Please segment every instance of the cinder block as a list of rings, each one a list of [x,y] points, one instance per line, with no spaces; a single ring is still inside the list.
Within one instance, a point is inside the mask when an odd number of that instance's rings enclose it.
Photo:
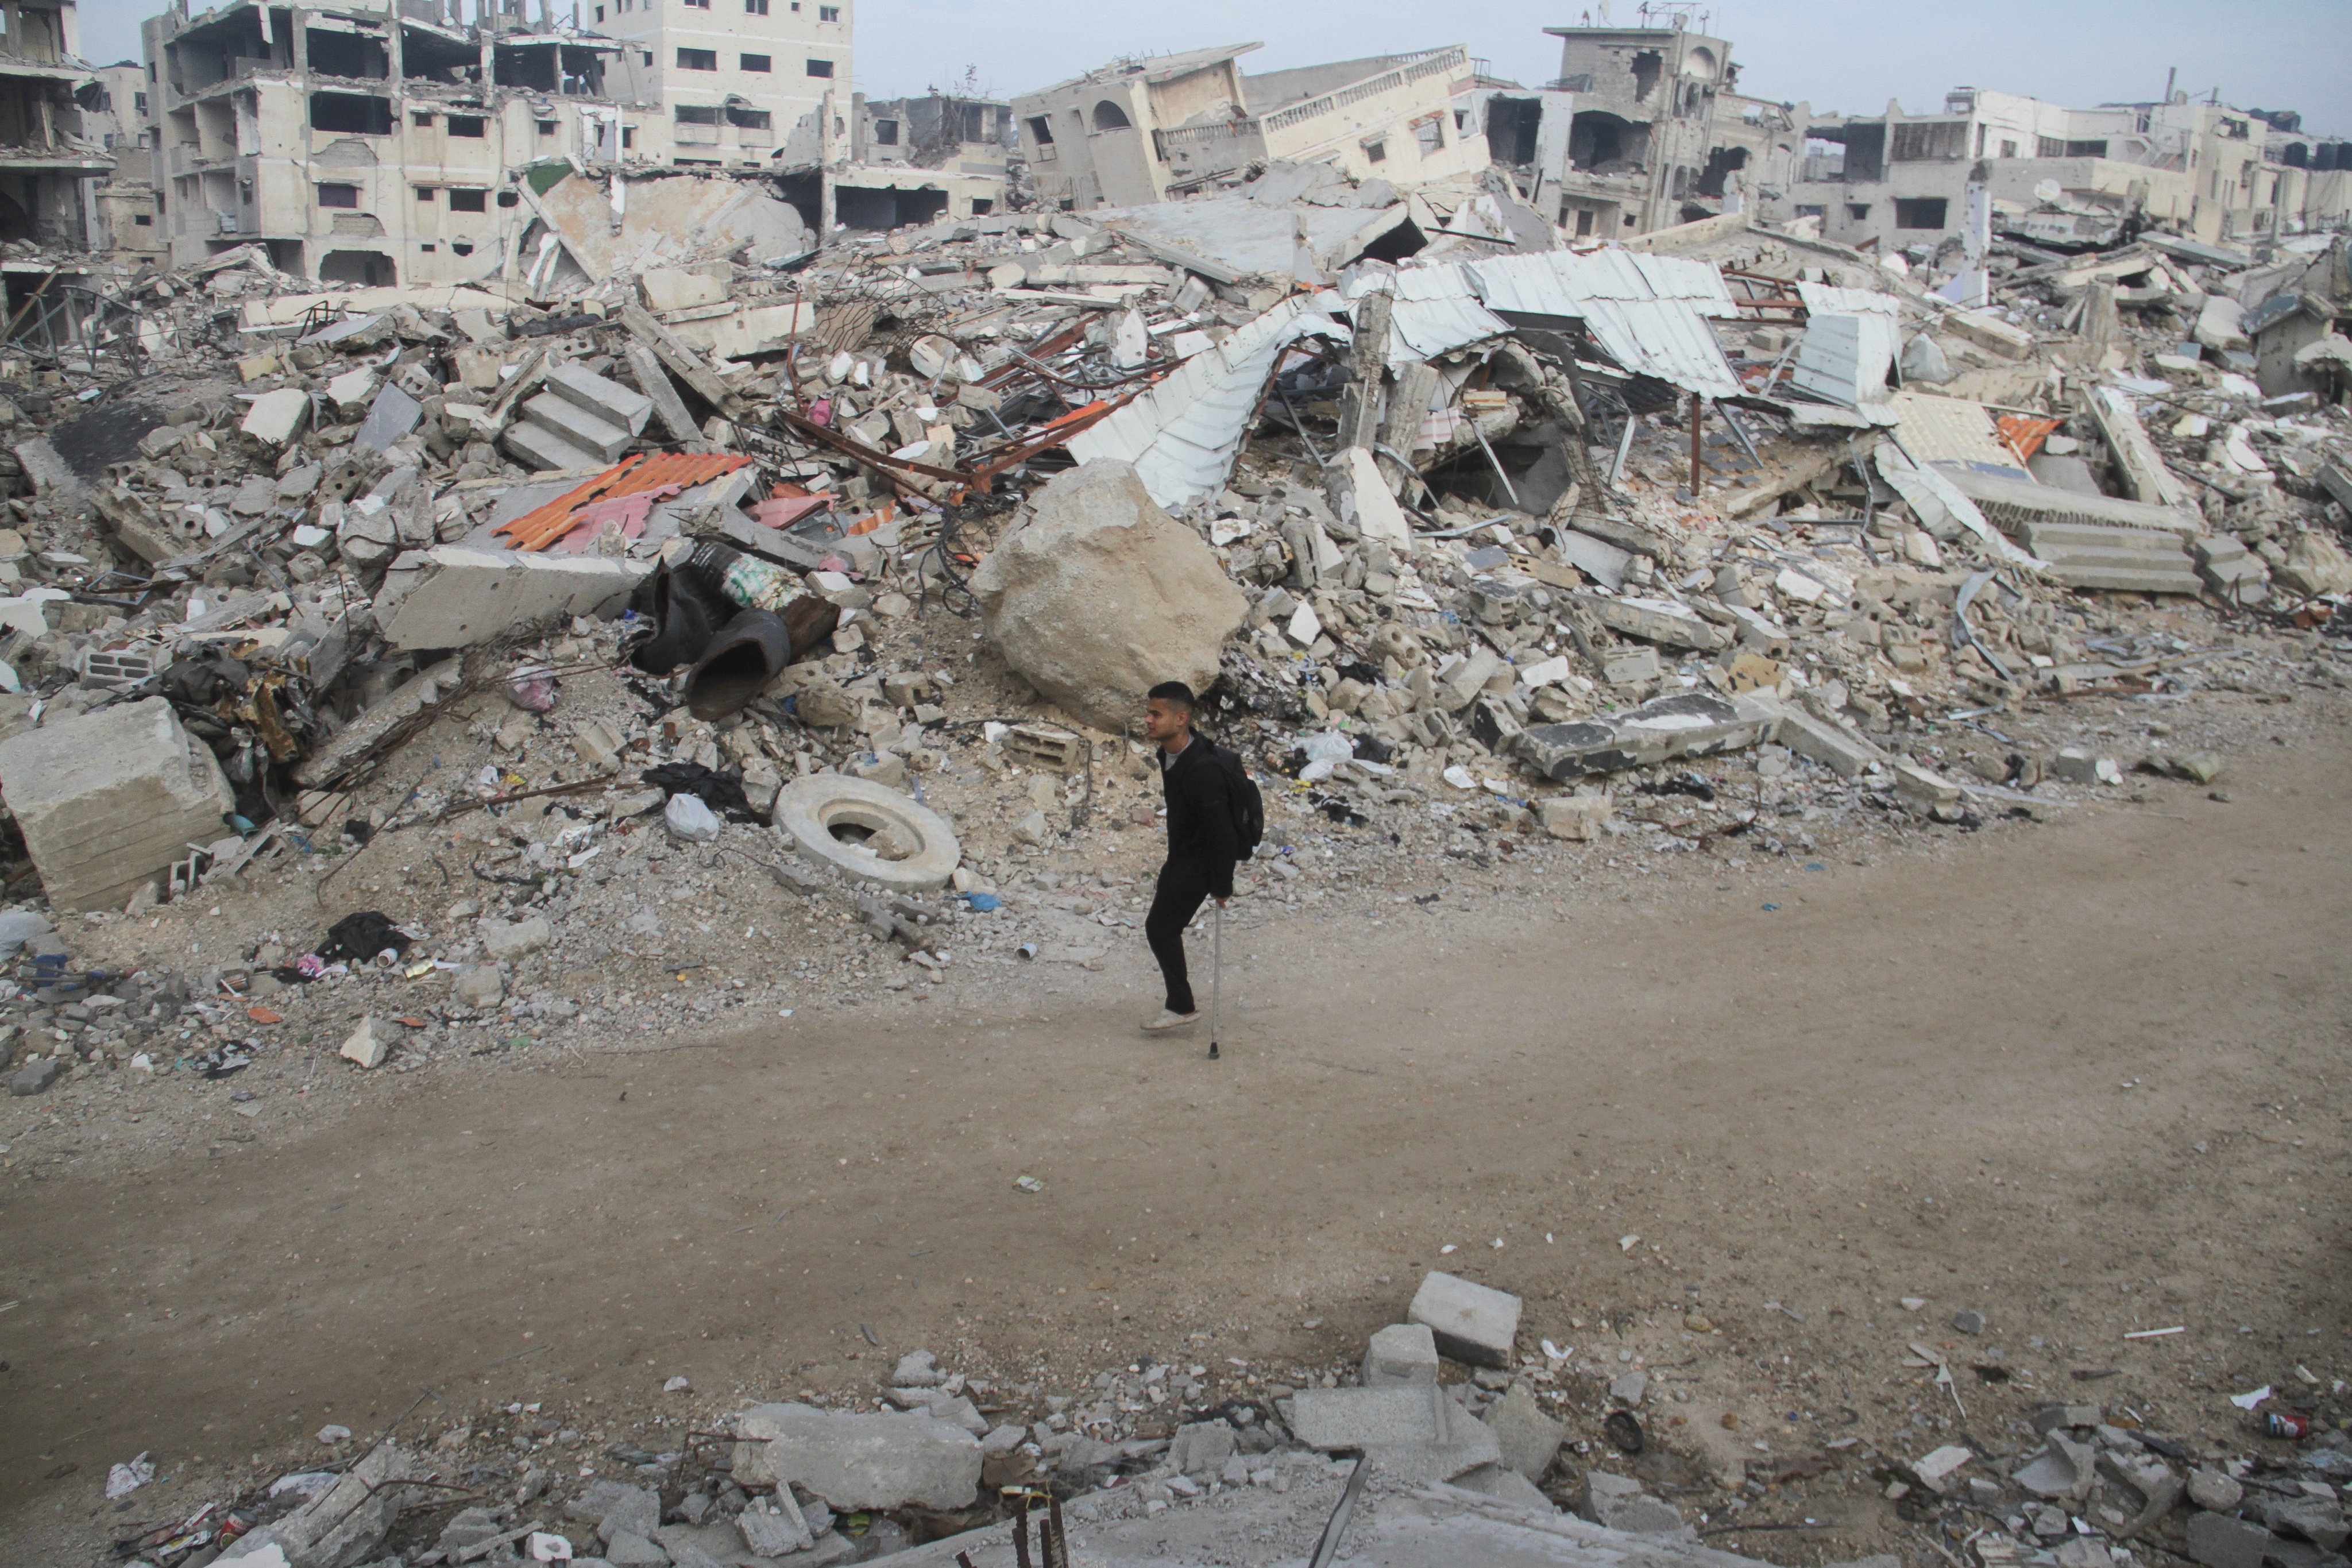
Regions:
[[[187,858],[189,843],[209,844],[222,837],[224,816],[234,807],[234,795],[212,752],[184,731],[167,700],[152,699],[29,730],[0,742],[0,800],[16,817],[53,907],[67,911],[121,909],[140,887],[156,885],[173,862]]]
[[[1522,1304],[1517,1297],[1439,1271],[1430,1271],[1417,1291],[1408,1312],[1409,1321],[1429,1326],[1440,1353],[1466,1364],[1509,1367]]]
[[[1423,1323],[1390,1325],[1371,1336],[1362,1368],[1362,1382],[1367,1388],[1436,1383],[1440,1360],[1431,1329]]]

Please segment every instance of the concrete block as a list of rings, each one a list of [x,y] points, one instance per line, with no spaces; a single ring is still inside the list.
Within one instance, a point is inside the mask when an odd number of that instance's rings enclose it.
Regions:
[[[339,1055],[364,1068],[372,1069],[381,1065],[389,1054],[390,1045],[395,1027],[383,1020],[371,1016],[362,1018],[339,1048]]]
[[[1672,1505],[1643,1493],[1638,1481],[1596,1469],[1588,1471],[1576,1510],[1580,1517],[1604,1527],[1636,1533],[1668,1534],[1683,1529],[1683,1520]]]
[[[89,488],[46,437],[37,437],[16,443],[13,448],[26,479],[38,495],[70,499],[79,496]]]
[[[2207,1568],[2261,1568],[2264,1558],[2276,1543],[2270,1531],[2258,1524],[2219,1512],[2199,1512],[2191,1515],[2185,1525],[2189,1555]]]
[[[1522,1306],[1519,1298],[1439,1271],[1427,1273],[1409,1309],[1408,1321],[1429,1326],[1441,1354],[1469,1364],[1496,1367],[1509,1367]]]
[[[1186,1424],[1179,1428],[1169,1449],[1168,1464],[1179,1473],[1192,1476],[1216,1473],[1234,1455],[1236,1433],[1224,1419]]]
[[[1288,1423],[1295,1437],[1307,1447],[1328,1450],[1436,1442],[1447,1430],[1438,1407],[1444,1397],[1432,1383],[1367,1387],[1303,1390],[1294,1396]]]
[[[730,297],[730,286],[725,279],[679,268],[648,268],[638,276],[646,306],[656,313],[699,308],[725,302]]]
[[[1717,651],[1730,644],[1731,635],[1683,605],[1668,600],[1589,595],[1577,595],[1577,601],[1610,629],[1647,642],[1706,652]]]
[[[340,413],[349,413],[369,404],[376,388],[377,381],[373,370],[361,369],[347,372],[331,379],[324,389],[326,396]]]
[[[1657,679],[1662,673],[1661,661],[1654,647],[1619,647],[1604,650],[1600,656],[1603,679],[1614,687],[1636,685]]]
[[[1435,689],[1435,700],[1438,707],[1448,713],[1457,712],[1469,706],[1486,688],[1487,682],[1504,668],[1503,661],[1490,649],[1480,644],[1438,680]]]
[[[2118,784],[2122,782],[2120,764],[2113,759],[2099,757],[2085,750],[2072,747],[2060,750],[2052,760],[2049,770],[2052,776],[2063,782],[2083,784]]]
[[[622,428],[633,437],[643,432],[654,410],[653,400],[642,393],[569,362],[548,371],[544,384],[551,392],[604,423]]]
[[[312,403],[308,392],[299,388],[282,388],[257,396],[240,426],[241,432],[268,447],[281,447],[292,441],[300,432],[310,416]]]
[[[1892,768],[1897,799],[1904,805],[1925,816],[1938,809],[1958,807],[1964,795],[1959,785],[1937,773],[1907,762],[1896,762]]]
[[[1532,726],[1523,731],[1515,752],[1537,773],[1559,781],[1660,763],[1680,756],[1713,754],[1774,739],[1781,710],[1769,700],[1748,693],[1727,699],[1711,693],[1692,691],[1659,698],[1622,712],[1557,724]]]
[[[969,1508],[976,1496],[982,1459],[980,1441],[970,1433],[924,1415],[840,1415],[793,1403],[757,1405],[738,1418],[741,1440],[733,1448],[733,1478],[746,1488],[793,1484],[820,1497],[837,1512],[914,1506],[948,1510]]]
[[[1885,763],[1887,754],[1856,731],[1821,719],[1792,706],[1783,708],[1777,735],[1778,742],[1801,757],[1827,767],[1843,778],[1856,777],[1873,763]]]
[[[1976,311],[1955,311],[1947,313],[1940,322],[1942,328],[2000,356],[2021,361],[2032,355],[2034,341],[2032,332],[1999,318]]]
[[[1362,1384],[1369,1387],[1436,1384],[1440,1360],[1431,1329],[1423,1323],[1391,1324],[1371,1336],[1362,1367]]]
[[[458,971],[455,989],[458,1001],[468,1007],[480,1008],[494,1006],[503,998],[503,978],[501,971],[494,964],[467,965]]]
[[[607,603],[625,595],[651,569],[646,563],[593,555],[560,555],[464,544],[447,544],[403,554],[392,563],[374,609],[387,642],[400,650],[463,648],[525,625],[593,614]]]
[[[64,1062],[55,1055],[29,1061],[8,1079],[8,1089],[11,1095],[22,1098],[37,1096],[50,1087],[64,1074]]]
[[[736,1521],[747,1548],[754,1556],[774,1558],[813,1547],[813,1536],[788,1487],[771,1499],[758,1499],[739,1515]]]
[[[1613,811],[1613,800],[1606,795],[1585,796],[1548,796],[1532,802],[1538,821],[1551,837],[1570,841],[1585,842],[1598,838]]]
[[[222,837],[224,816],[235,805],[232,792],[211,752],[184,731],[167,700],[158,698],[118,706],[16,734],[0,742],[0,802],[16,816],[52,906],[60,910],[120,910],[139,889],[155,885],[171,864],[188,856],[190,843],[209,844]]]
[[[1549,1497],[1507,1463],[1481,1466],[1454,1479],[1451,1485],[1544,1515],[1555,1515],[1559,1511]]]
[[[507,960],[521,957],[551,945],[553,939],[552,926],[544,917],[534,916],[511,923],[496,921],[484,921],[482,936],[486,951],[495,959]]]
[[[1525,1384],[1516,1383],[1488,1409],[1481,1420],[1495,1434],[1502,1451],[1503,1464],[1531,1482],[1539,1480],[1553,1461],[1567,1436],[1566,1426],[1545,1415]]]
[[[551,390],[530,398],[521,407],[524,420],[554,433],[562,441],[577,449],[593,452],[605,464],[616,461],[633,439],[627,429]]]

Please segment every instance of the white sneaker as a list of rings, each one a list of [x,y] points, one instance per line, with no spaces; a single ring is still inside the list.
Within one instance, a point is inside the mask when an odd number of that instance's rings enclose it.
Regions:
[[[1197,1023],[1201,1016],[1197,1011],[1182,1014],[1163,1008],[1156,1016],[1142,1023],[1141,1029],[1148,1033],[1160,1033],[1184,1027]]]

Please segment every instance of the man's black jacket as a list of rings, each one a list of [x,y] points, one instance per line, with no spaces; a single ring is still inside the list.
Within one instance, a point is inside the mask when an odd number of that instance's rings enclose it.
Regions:
[[[1201,879],[1213,897],[1232,897],[1234,869],[1239,855],[1226,774],[1213,755],[1209,741],[1195,734],[1185,750],[1161,772],[1168,812],[1169,865],[1180,872]]]

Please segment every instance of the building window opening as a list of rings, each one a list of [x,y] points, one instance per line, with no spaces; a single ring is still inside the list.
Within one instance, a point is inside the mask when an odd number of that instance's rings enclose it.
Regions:
[[[1105,100],[1097,102],[1094,108],[1092,116],[1094,129],[1098,132],[1108,132],[1132,128],[1132,122],[1124,109],[1114,100]]]

